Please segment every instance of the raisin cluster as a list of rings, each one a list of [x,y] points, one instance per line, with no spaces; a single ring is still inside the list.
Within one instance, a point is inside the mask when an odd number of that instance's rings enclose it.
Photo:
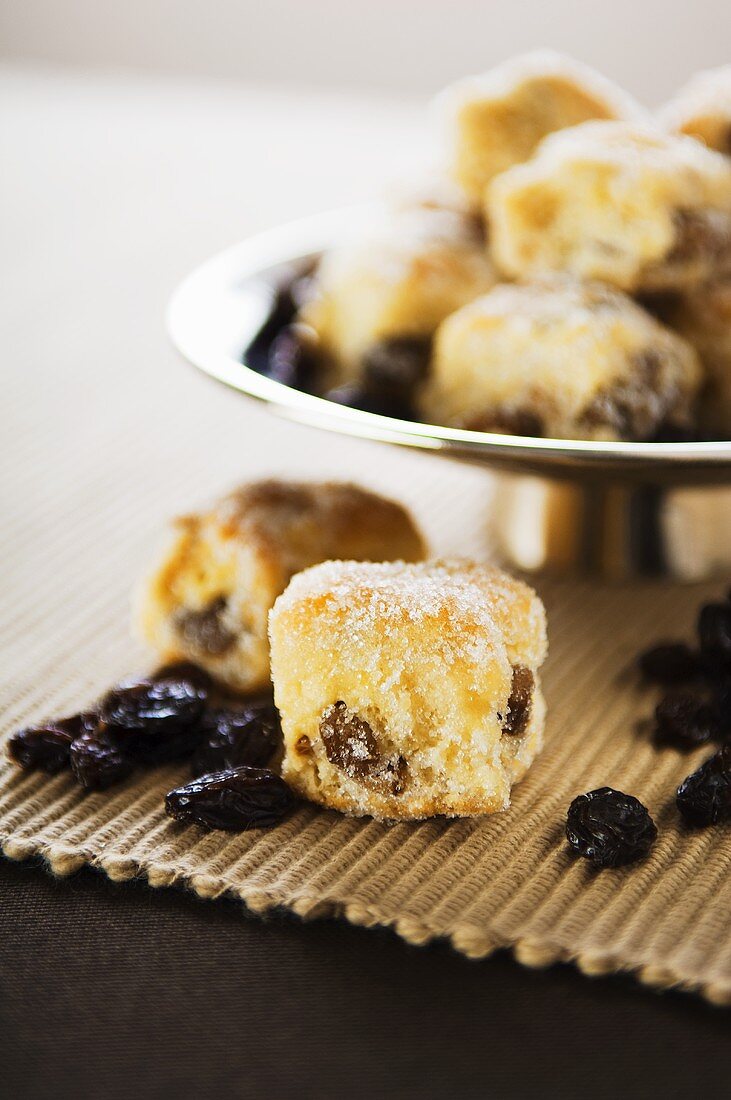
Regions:
[[[692,647],[682,642],[663,643],[645,651],[638,660],[644,679],[668,689],[655,709],[655,736],[659,743],[686,751],[707,743],[720,742],[721,748],[681,783],[676,796],[677,807],[687,824],[700,827],[731,821],[731,746],[728,739],[731,735],[731,591],[721,600],[704,604],[699,611],[696,630],[696,645]]]
[[[698,616],[695,647],[680,641],[658,643],[640,655],[637,665],[644,680],[665,689],[655,709],[654,737],[656,744],[687,751],[711,742],[721,743],[717,751],[681,783],[676,792],[676,806],[686,825],[702,828],[731,821],[731,649],[731,592],[722,600],[702,605]],[[566,832],[571,848],[600,867],[617,866],[646,856],[658,832],[647,810],[637,799],[607,787],[578,796],[569,807]]]
[[[197,666],[185,662],[164,667],[148,677],[122,682],[107,692],[94,707],[79,714],[22,729],[11,736],[8,746],[9,758],[25,770],[40,769],[53,775],[69,767],[76,781],[87,790],[103,790],[127,778],[136,768],[155,765],[190,757],[196,788],[189,796],[185,787],[171,792],[165,806],[174,817],[210,828],[241,829],[274,824],[291,806],[293,797],[281,779],[266,768],[281,747],[281,729],[278,712],[270,700],[234,700],[222,696],[209,675]]]
[[[696,633],[698,643],[693,647],[681,641],[660,643],[641,654],[638,664],[643,678],[666,689],[655,711],[655,738],[659,744],[672,746],[678,749],[692,749],[705,742],[722,741],[731,733],[731,593],[725,600],[704,604],[699,611]]]

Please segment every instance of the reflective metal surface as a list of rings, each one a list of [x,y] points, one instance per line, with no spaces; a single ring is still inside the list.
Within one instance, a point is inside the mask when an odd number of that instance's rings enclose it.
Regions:
[[[570,441],[508,436],[413,423],[349,409],[282,385],[248,368],[241,356],[267,315],[277,271],[314,257],[347,234],[365,213],[361,208],[338,211],[287,225],[237,244],[196,269],[177,290],[168,309],[168,329],[176,348],[195,366],[247,396],[261,400],[282,416],[327,430],[439,453],[450,458],[487,465],[500,475],[493,516],[497,539],[508,561],[523,568],[607,576],[670,575],[692,580],[731,568],[731,442],[645,443]]]

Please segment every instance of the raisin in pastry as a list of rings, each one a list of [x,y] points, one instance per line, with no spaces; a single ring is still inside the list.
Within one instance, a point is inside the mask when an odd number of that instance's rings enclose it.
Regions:
[[[343,557],[372,560],[417,560],[424,556],[424,542],[406,510],[396,503],[349,484],[329,483],[308,484],[270,480],[248,484],[222,499],[208,511],[177,520],[170,544],[143,589],[138,616],[142,635],[166,661],[191,660],[208,670],[215,679],[238,691],[248,691],[267,686],[269,679],[267,612],[295,572],[329,558]]]
[[[731,156],[731,64],[696,74],[659,113],[659,121],[671,131],[688,135],[701,141],[710,148]]]
[[[680,290],[731,267],[731,161],[694,140],[620,122],[591,122],[551,135],[541,143],[532,159],[497,176],[487,190],[486,211],[491,230],[492,257],[506,276],[524,278],[560,270],[582,278],[599,279],[629,292]]]
[[[620,440],[647,440],[666,428],[684,429],[690,422],[701,374],[696,355],[692,348],[621,293],[602,284],[577,282],[566,278],[556,277],[531,283],[498,286],[473,303],[452,315],[440,326],[435,339],[430,379],[421,396],[422,415],[431,422],[477,430],[561,438]]]
[[[382,341],[397,338],[429,338],[443,318],[490,287],[496,281],[479,226],[474,219],[452,209],[421,207],[393,212],[364,226],[356,238],[324,255],[315,280],[317,293],[303,308],[300,319],[316,333],[325,364],[330,366],[332,384],[360,378],[369,352]]]
[[[328,562],[297,575],[277,601],[270,615],[273,684],[285,739],[284,778],[303,797],[341,811],[384,819],[422,818],[439,814],[458,816],[497,812],[509,806],[511,785],[524,775],[542,745],[545,710],[538,673],[547,649],[544,606],[530,588],[495,568],[466,562],[384,563]]]
[[[706,378],[699,405],[699,424],[702,435],[727,440],[731,438],[731,274],[698,286],[689,293],[678,297],[670,308],[668,319],[673,328],[697,350],[705,370]]]
[[[513,59],[484,74],[463,79],[446,89],[438,98],[436,105],[448,145],[448,156],[453,176],[476,205],[482,202],[485,187],[495,175],[529,158],[540,141],[549,133],[593,119],[629,119],[641,116],[640,108],[625,92],[588,67],[552,51],[536,51]]]

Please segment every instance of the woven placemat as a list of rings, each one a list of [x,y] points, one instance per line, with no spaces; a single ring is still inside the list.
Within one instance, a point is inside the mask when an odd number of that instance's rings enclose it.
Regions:
[[[180,827],[163,816],[162,794],[186,774],[182,767],[140,774],[109,792],[84,796],[65,774],[51,779],[0,764],[0,843],[12,859],[41,855],[59,875],[91,862],[117,880],[140,874],[155,885],[186,884],[204,896],[238,895],[254,913],[281,905],[305,917],[338,913],[357,923],[389,926],[414,944],[442,936],[475,958],[507,945],[523,963],[538,965],[569,958],[591,975],[628,969],[657,986],[680,985],[721,1003],[731,1002],[731,839],[727,829],[685,833],[672,806],[675,785],[703,756],[656,750],[634,726],[653,703],[624,672],[633,655],[649,640],[690,630],[703,589],[650,585],[611,589],[585,584],[538,584],[549,610],[550,655],[545,676],[549,713],[546,747],[506,813],[487,819],[386,826],[304,806],[279,829],[233,837]],[[77,321],[87,282],[58,278],[53,316],[40,326],[17,321],[16,353],[6,363],[1,420],[6,461],[0,474],[2,597],[0,604],[0,697],[3,707],[1,735],[25,723],[80,708],[122,675],[150,667],[150,658],[129,639],[128,622],[130,590],[149,559],[167,516],[199,505],[245,478],[271,474],[347,477],[399,497],[412,507],[437,552],[485,557],[490,478],[478,468],[287,425],[183,367],[166,348],[159,320],[162,303],[145,291],[127,298],[98,295],[96,310]],[[607,783],[643,798],[661,830],[651,857],[641,866],[598,874],[570,856],[562,834],[567,804],[576,793]],[[28,290],[27,315],[34,316],[35,298]]]
[[[42,854],[56,874],[66,875],[91,862],[117,881],[142,874],[154,886],[185,884],[204,897],[237,896],[256,914],[282,906],[304,917],[340,914],[358,924],[391,926],[412,944],[443,937],[468,956],[481,957],[500,947],[511,947],[519,961],[532,966],[573,959],[587,975],[630,969],[651,985],[697,990],[716,1003],[731,1003],[731,848],[727,829],[691,832],[680,827],[673,801],[673,789],[704,755],[655,750],[636,722],[651,709],[651,696],[642,694],[625,667],[637,645],[690,621],[699,592],[651,588],[624,590],[555,585],[544,588],[551,623],[551,654],[545,677],[550,716],[546,749],[516,793],[511,811],[491,818],[389,826],[304,806],[279,828],[231,837],[178,826],[163,816],[163,794],[187,773],[177,766],[142,775],[106,793],[83,795],[67,776],[21,775],[6,763],[0,776],[0,835],[5,854],[16,859]],[[661,833],[651,856],[643,865],[599,873],[570,855],[563,834],[565,809],[575,793],[607,783],[635,794],[648,804]],[[54,703],[54,695],[18,704],[32,716]],[[121,629],[114,615],[103,617],[101,634]]]

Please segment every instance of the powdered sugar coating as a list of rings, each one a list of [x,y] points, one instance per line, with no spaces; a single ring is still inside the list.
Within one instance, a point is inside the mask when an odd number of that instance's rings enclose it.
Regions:
[[[528,159],[544,135],[594,119],[640,119],[645,113],[626,92],[587,66],[551,50],[539,50],[514,58],[485,73],[460,80],[446,89],[435,101],[435,113],[439,121],[451,173],[471,201],[479,207],[485,187],[495,175]]]
[[[138,597],[137,619],[141,633],[165,661],[192,660],[206,667],[216,679],[241,692],[265,688],[269,685],[268,612],[294,572],[334,556],[369,559],[420,559],[425,553],[425,543],[407,511],[398,503],[346,482],[302,482],[267,479],[245,484],[215,503],[210,509],[178,520],[169,542]],[[211,626],[217,623],[229,643],[216,649],[182,630],[180,624],[202,614],[211,616]]]
[[[285,736],[284,777],[304,796],[335,808],[387,818],[417,818],[437,813],[462,814],[493,812],[508,805],[510,784],[522,776],[541,746],[544,710],[537,670],[547,651],[544,609],[532,589],[495,568],[459,560],[417,564],[363,564],[350,561],[324,563],[297,575],[271,611],[272,678]],[[322,722],[335,706],[369,728],[370,778],[350,772],[323,744]],[[535,687],[529,721],[518,737],[506,734],[505,727],[516,666],[530,670]],[[377,783],[378,758],[399,774],[398,790]],[[349,759],[359,760],[357,743],[347,744]]]
[[[540,143],[533,158],[498,175],[486,191],[485,213],[491,227],[491,251],[498,268],[508,277],[524,279],[559,271],[579,278],[601,280],[629,292],[684,289],[727,268],[731,262],[731,161],[689,137],[668,134],[650,127],[606,121],[588,122],[550,135]]]
[[[521,433],[520,424],[530,424],[532,433],[557,438],[649,438],[663,426],[687,426],[702,374],[693,349],[620,292],[602,284],[555,276],[519,284],[502,284],[445,320],[436,333],[431,374],[420,398],[424,418],[454,426]]]
[[[317,272],[315,296],[303,307],[300,319],[316,332],[321,353],[332,369],[333,380],[358,377],[365,354],[380,340],[401,337],[429,337],[444,317],[485,291],[497,280],[476,220],[452,209],[423,206],[384,212],[365,222],[349,240],[324,255]]]
[[[588,65],[558,51],[540,48],[509,59],[488,71],[462,78],[443,90],[434,101],[436,113],[448,115],[456,110],[466,101],[477,96],[487,98],[509,97],[524,83],[541,78],[560,78],[585,89],[603,105],[608,115],[627,120],[646,118],[647,112],[629,93],[599,72]]]
[[[658,113],[658,122],[669,130],[694,137],[722,153],[731,154],[731,64],[696,74]]]
[[[545,615],[541,604],[530,587],[497,568],[458,559],[409,564],[402,562],[370,563],[351,561],[332,561],[322,563],[296,575],[275,605],[275,613],[282,613],[305,603],[315,602],[323,614],[346,616],[354,645],[370,638],[375,627],[385,634],[406,620],[417,627],[429,618],[451,627],[442,637],[444,658],[449,665],[461,659],[479,662],[490,648],[502,643],[514,650],[519,641],[511,629],[511,617],[515,615],[517,603],[528,613],[528,624],[524,623],[520,644],[530,640],[532,663],[540,664],[545,656],[546,642]],[[466,627],[476,628],[474,633],[466,633]]]
[[[541,170],[546,171],[566,163],[581,162],[585,159],[621,168],[627,171],[653,170],[662,177],[670,177],[679,173],[687,188],[696,187],[700,198],[728,203],[731,169],[723,158],[684,135],[668,134],[648,122],[644,124],[596,120],[546,136],[537,150]],[[520,170],[531,171],[527,164]]]

